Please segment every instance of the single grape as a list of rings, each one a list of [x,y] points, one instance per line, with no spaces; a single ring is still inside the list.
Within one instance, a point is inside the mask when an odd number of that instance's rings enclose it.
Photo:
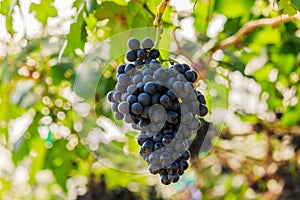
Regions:
[[[154,70],[155,70],[161,67],[161,65],[159,61],[155,60],[151,60],[149,64],[149,67]]]
[[[154,76],[156,79],[164,81],[167,77],[167,73],[166,69],[160,68],[158,69],[154,72]]]
[[[115,87],[115,88],[117,92],[121,92],[121,93],[125,91],[125,86],[120,84],[121,83],[117,83]]]
[[[186,160],[190,159],[190,157],[191,155],[189,150],[185,150],[181,156],[182,159]]]
[[[199,112],[200,117],[201,116],[205,116],[208,112],[208,109],[205,104],[200,104],[199,109],[200,114]]]
[[[122,120],[124,116],[123,115],[123,114],[119,112],[115,112],[114,114],[114,118],[118,120]]]
[[[161,105],[165,106],[166,105],[170,102],[170,100],[169,96],[165,95],[163,95],[160,97],[160,101]]]
[[[114,92],[113,97],[116,101],[121,101],[121,97],[122,93],[118,92]]]
[[[130,38],[127,43],[127,44],[129,48],[129,49],[134,50],[136,50],[140,48],[140,43],[138,39],[134,38]]]
[[[125,66],[126,65],[122,64],[118,66],[117,71],[118,74],[122,74],[126,71],[123,70],[125,70]]]
[[[162,139],[162,143],[163,145],[167,145],[170,144],[174,137],[175,136],[169,135],[165,135]]]
[[[160,102],[160,97],[161,97],[160,93],[155,93],[155,94],[151,96],[151,103],[152,105],[157,104],[161,103]]]
[[[149,157],[149,162],[154,164],[158,164],[159,162],[159,154],[156,152],[154,152],[150,154]]]
[[[179,169],[184,171],[185,170],[187,169],[189,165],[187,161],[183,159],[180,159],[179,162]]]
[[[157,84],[153,82],[147,82],[146,84],[145,82],[144,89],[144,90],[147,94],[152,95],[156,94],[157,89],[156,91],[157,85]]]
[[[143,77],[143,82],[146,83],[152,81],[153,81],[153,77],[151,75],[147,75]]]
[[[127,102],[131,104],[132,104],[137,101],[137,96],[132,94],[127,97]]]
[[[142,146],[145,141],[149,139],[146,135],[142,135],[142,134],[138,136],[137,141],[140,146]]]
[[[175,64],[173,67],[174,69],[180,73],[184,73],[185,69],[184,68],[181,64]]]
[[[143,39],[142,43],[142,47],[147,50],[151,49],[154,45],[154,41],[153,43],[152,39],[148,38],[144,38],[146,39]]]
[[[163,148],[165,146],[160,142],[156,142],[154,145],[154,151],[157,151]]]
[[[147,140],[143,143],[142,147],[146,153],[149,153],[153,151],[153,145],[154,145],[152,141],[151,140]]]
[[[179,181],[180,177],[181,176],[177,173],[175,174],[168,174],[168,180],[173,183],[175,183]]]
[[[130,50],[132,51],[128,51],[126,54],[126,59],[131,62],[135,61],[137,58],[136,51],[134,50]]]
[[[197,100],[202,104],[206,104],[206,101],[204,95],[200,93],[200,94],[197,95]]]
[[[127,92],[130,94],[136,93],[134,92],[137,90],[137,86],[135,85],[129,85],[127,89]]]
[[[152,59],[155,59],[159,57],[160,55],[160,54],[159,50],[155,49],[152,49],[149,54]]]
[[[141,117],[147,119],[149,119],[149,112],[151,107],[150,106],[146,106],[143,108],[143,112],[141,113]]]
[[[142,82],[143,76],[141,74],[137,74],[133,77],[132,81],[134,82],[132,83],[136,85],[140,82]]]
[[[164,135],[160,132],[155,134],[154,133],[153,140],[155,142],[160,142],[162,139]]]
[[[159,166],[153,163],[150,163],[148,167],[150,173],[153,174],[158,174],[160,169]]]
[[[129,113],[129,103],[127,102],[122,102],[118,105],[118,109],[120,113],[124,114]]]
[[[137,52],[137,57],[141,59],[142,60],[146,59],[148,55],[147,51],[146,51],[143,49],[139,49]]]
[[[113,99],[114,91],[110,91],[107,95],[107,98],[109,102],[115,102],[115,101],[114,97]]]
[[[148,67],[150,62],[151,62],[152,58],[151,57],[147,57],[144,61],[144,62]]]
[[[144,66],[144,62],[143,61],[138,59],[139,60],[134,61],[134,65],[138,68],[140,68]]]
[[[170,89],[166,92],[166,93],[172,101],[176,99],[177,98],[174,92]]]
[[[184,75],[187,80],[191,82],[195,82],[197,78],[194,72],[190,70],[189,70],[185,72]]]
[[[133,64],[129,64],[127,65],[126,65],[125,69],[125,73],[129,75],[133,75],[134,74],[136,70],[135,71],[136,66]]]
[[[160,156],[160,162],[162,165],[163,166],[168,166],[166,165],[170,164],[172,158],[170,154],[167,152],[163,152]]]
[[[131,111],[133,114],[137,114],[138,115],[142,113],[143,111],[143,107],[140,103],[136,102],[137,103],[133,103],[131,106]]]
[[[180,81],[175,81],[172,87],[176,93],[182,96],[183,90],[183,83]]]
[[[111,105],[111,109],[115,112],[119,111],[118,110],[118,107],[119,103],[117,102],[113,102]]]
[[[117,79],[119,84],[124,86],[128,86],[130,83],[130,77],[128,75],[124,74],[120,74]]]
[[[169,185],[171,183],[169,179],[168,180],[168,175],[167,174],[163,174],[162,176],[161,174],[161,183],[165,185]]]
[[[146,119],[142,119],[138,122],[138,126],[142,128],[143,128],[150,124],[150,120]]]
[[[142,75],[144,76],[148,75],[152,76],[153,74],[153,70],[149,68],[146,68],[142,70]]]
[[[146,93],[143,93],[139,94],[138,98],[138,102],[145,106],[149,105],[150,101],[151,101],[151,97]]]

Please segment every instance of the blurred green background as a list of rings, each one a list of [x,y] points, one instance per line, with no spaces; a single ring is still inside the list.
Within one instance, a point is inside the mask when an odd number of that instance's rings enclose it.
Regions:
[[[106,95],[116,84],[116,67],[123,62],[127,39],[131,36],[155,38],[155,29],[136,29],[144,27],[153,27],[153,21],[160,1],[156,0],[77,0],[73,1],[45,0],[1,0],[0,5],[0,194],[0,199],[181,199],[195,200],[200,199],[298,199],[300,195],[299,171],[300,165],[299,151],[300,147],[300,86],[299,82],[300,68],[300,43],[299,14],[300,4],[298,0],[197,0],[171,0],[163,15],[160,26],[166,29],[160,34],[163,59],[173,58],[186,61],[202,75],[197,86],[205,95],[208,101],[209,113],[204,119],[199,134],[203,136],[194,141],[191,147],[192,155],[191,166],[178,183],[167,186],[160,185],[159,177],[148,174],[146,165],[137,155],[139,147],[135,142],[137,134],[132,128],[122,122],[114,120]],[[209,146],[200,148],[203,142]],[[125,32],[133,29],[138,31]]]

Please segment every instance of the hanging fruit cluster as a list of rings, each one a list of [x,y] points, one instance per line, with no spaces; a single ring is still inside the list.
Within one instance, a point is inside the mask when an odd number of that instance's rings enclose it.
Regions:
[[[126,58],[130,63],[126,65],[124,64],[119,65],[117,69],[117,83],[114,90],[108,93],[107,98],[112,104],[115,119],[120,120],[124,119],[126,123],[131,123],[132,127],[140,131],[137,141],[141,147],[139,153],[148,164],[150,173],[160,175],[162,183],[166,185],[177,182],[181,176],[188,167],[188,160],[190,157],[190,152],[188,151],[189,141],[193,133],[197,131],[200,125],[200,120],[195,116],[205,116],[208,112],[205,99],[202,93],[194,89],[194,83],[197,79],[197,73],[191,69],[187,64],[174,64],[167,69],[162,67],[160,62],[157,60],[160,56],[160,51],[154,48],[154,42],[149,38],[143,39],[141,49],[139,40],[135,38],[128,39],[128,46],[130,50],[126,54]]]

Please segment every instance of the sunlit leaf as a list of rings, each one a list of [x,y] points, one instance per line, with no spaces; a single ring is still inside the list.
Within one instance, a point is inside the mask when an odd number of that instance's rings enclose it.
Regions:
[[[55,17],[57,15],[57,11],[55,7],[51,4],[53,4],[53,1],[51,0],[41,0],[40,4],[38,4],[32,3],[30,7],[30,12],[33,12],[33,10],[36,14],[36,18],[44,25],[46,25],[48,17]]]

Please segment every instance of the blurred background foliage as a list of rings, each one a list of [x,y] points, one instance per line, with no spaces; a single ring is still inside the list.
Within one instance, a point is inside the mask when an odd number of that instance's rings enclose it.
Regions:
[[[300,4],[298,0],[207,0],[189,1],[171,0],[162,17],[161,26],[175,35],[166,37],[161,36],[164,49],[170,51],[162,53],[165,58],[183,55],[202,76],[198,86],[205,94],[209,102],[210,113],[205,119],[197,137],[191,147],[192,156],[191,167],[179,183],[169,186],[161,186],[158,177],[147,174],[145,163],[136,164],[136,155],[138,147],[135,141],[136,132],[121,122],[115,121],[105,96],[114,87],[116,66],[125,60],[115,46],[126,49],[126,40],[118,41],[113,48],[106,47],[100,48],[107,53],[102,58],[113,62],[88,67],[89,71],[84,68],[89,61],[89,55],[97,50],[97,45],[116,34],[132,29],[152,26],[159,0],[79,0],[71,1],[1,0],[0,5],[0,64],[0,199],[231,199],[298,199],[300,195],[299,171],[300,165],[299,149],[300,145],[300,86],[299,82],[300,68],[300,43],[299,14]],[[205,136],[215,146],[199,150]],[[95,88],[92,98],[86,90],[90,85]],[[155,35],[151,31],[140,34],[141,38]]]

